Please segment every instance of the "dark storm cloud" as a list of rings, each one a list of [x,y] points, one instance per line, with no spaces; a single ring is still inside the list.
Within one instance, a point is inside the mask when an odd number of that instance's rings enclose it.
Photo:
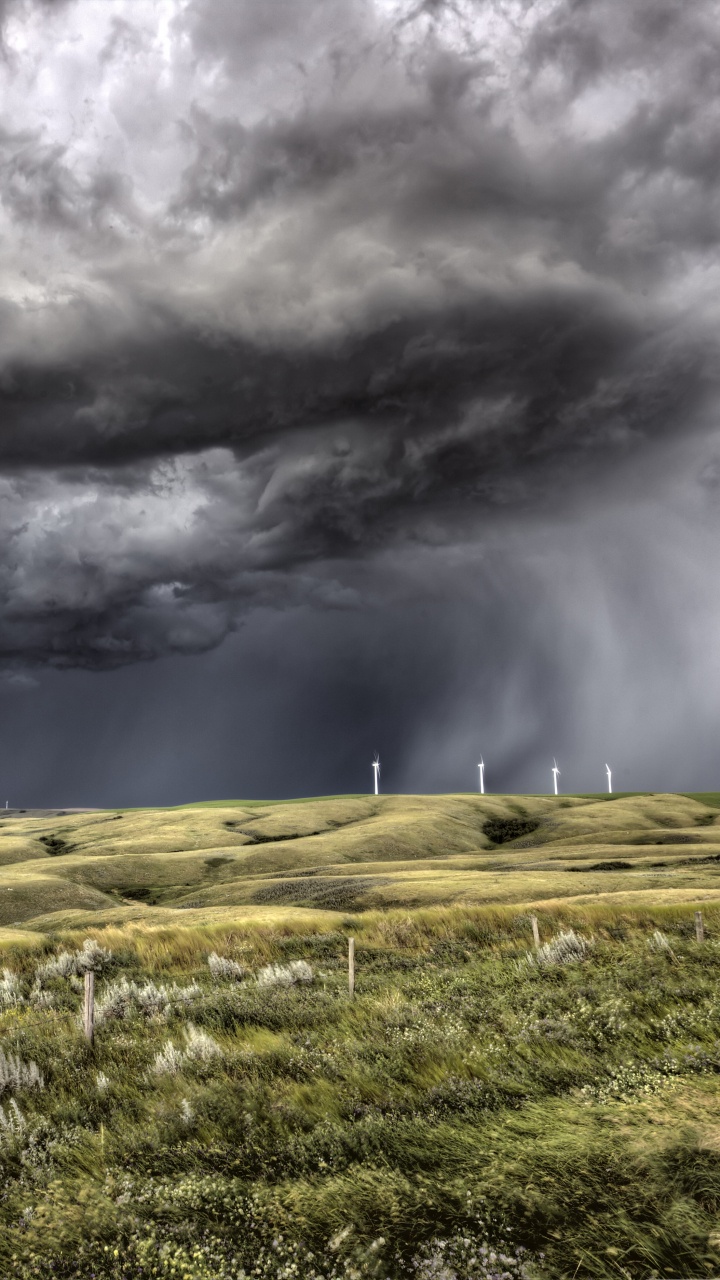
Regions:
[[[216,0],[161,6],[90,2],[60,6],[4,5],[8,113],[0,138],[1,278],[0,365],[3,482],[0,650],[11,660],[100,667],[216,646],[252,606],[304,602],[341,609],[383,593],[372,561],[390,546],[482,541],[504,520],[546,520],[641,452],[708,428],[716,396],[715,260],[720,224],[716,146],[720,133],[717,5],[559,4],[505,10],[483,5],[392,7],[309,1],[265,6]]]

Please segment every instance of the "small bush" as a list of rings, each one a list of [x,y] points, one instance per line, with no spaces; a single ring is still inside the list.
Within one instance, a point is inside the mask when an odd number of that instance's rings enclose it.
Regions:
[[[496,844],[503,844],[534,832],[540,825],[538,820],[518,818],[490,818],[483,824],[483,832],[489,840]]]
[[[246,976],[246,969],[240,964],[228,958],[220,956],[216,952],[212,952],[209,956],[207,961],[212,977],[217,980],[224,978],[231,978],[236,980],[240,980]]]
[[[75,953],[75,964],[77,974],[83,974],[89,971],[100,972],[111,964],[113,957],[112,952],[102,947],[93,939],[88,938],[84,941],[82,949]]]
[[[68,978],[76,973],[74,956],[70,953],[63,950],[57,956],[38,966],[36,970],[36,980],[39,984],[57,978]]]
[[[11,1054],[6,1055],[0,1047],[0,1095],[5,1091],[15,1088],[37,1088],[42,1089],[44,1085],[44,1079],[36,1063],[32,1061],[25,1063],[18,1056]]]
[[[189,1024],[185,1031],[186,1044],[185,1055],[188,1059],[205,1062],[222,1055],[222,1050],[219,1044],[207,1033],[196,1028],[193,1024]]]
[[[29,996],[29,1002],[34,1008],[43,1009],[53,1008],[56,1004],[56,1000],[53,994],[42,989],[40,982],[36,979]]]
[[[670,944],[666,935],[660,930],[656,928],[649,943],[652,950],[660,952],[671,952]]]
[[[21,1134],[27,1127],[27,1122],[14,1098],[10,1100],[7,1113],[0,1104],[0,1139],[8,1140]]]
[[[224,1055],[220,1045],[207,1033],[189,1024],[185,1030],[185,1050],[176,1047],[172,1040],[167,1041],[162,1050],[154,1057],[153,1071],[157,1074],[177,1074],[186,1062],[196,1062],[207,1063]]]
[[[571,929],[559,934],[549,942],[540,947],[535,953],[528,953],[528,960],[542,966],[562,965],[583,960],[589,955],[592,949],[593,943],[578,935]]]
[[[5,1008],[15,1006],[23,1003],[23,998],[21,992],[21,987],[19,978],[10,970],[6,968],[3,971],[3,976],[0,982],[0,1008]]]
[[[73,847],[67,842],[57,835],[39,836],[39,842],[44,845],[49,855],[54,856],[58,856],[70,852]]]
[[[309,983],[313,981],[314,974],[312,968],[305,960],[295,960],[286,965],[270,964],[259,971],[257,975],[257,982],[260,987],[283,986],[290,986],[300,982]]]
[[[97,1026],[107,1021],[125,1019],[134,1012],[138,1012],[147,1017],[166,1018],[170,1013],[174,1005],[185,1005],[203,992],[198,984],[192,983],[186,987],[181,987],[174,983],[157,985],[151,981],[142,984],[138,984],[123,977],[108,987],[95,1005],[95,1021]]]
[[[157,1053],[154,1060],[153,1069],[156,1074],[177,1074],[183,1065],[184,1055],[169,1039],[166,1043],[161,1051]]]
[[[36,968],[36,982],[40,987],[45,982],[56,978],[69,979],[82,975],[89,971],[101,972],[109,966],[114,958],[112,952],[102,947],[93,938],[84,940],[82,948],[73,954],[64,950],[56,956]]]

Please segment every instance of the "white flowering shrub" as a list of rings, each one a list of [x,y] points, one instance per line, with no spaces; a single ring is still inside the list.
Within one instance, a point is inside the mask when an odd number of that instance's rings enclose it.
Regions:
[[[226,978],[229,979],[240,980],[246,976],[246,969],[240,964],[228,958],[220,956],[216,952],[212,952],[208,957],[207,963],[213,978],[219,980]]]
[[[0,1094],[12,1089],[29,1088],[37,1088],[42,1089],[44,1085],[44,1079],[36,1063],[32,1061],[25,1063],[16,1055],[10,1054],[6,1055],[0,1047]]]
[[[312,968],[305,960],[295,960],[286,965],[271,964],[261,969],[257,975],[257,984],[262,987],[283,986],[290,986],[300,982],[309,983],[313,981],[314,974]]]
[[[42,989],[40,982],[36,980],[30,992],[29,998],[29,1002],[34,1008],[43,1009],[54,1008],[57,1002],[56,998],[53,994]]]
[[[198,1062],[206,1064],[224,1055],[220,1045],[207,1033],[197,1028],[191,1023],[184,1030],[185,1048],[180,1050],[171,1040],[167,1041],[163,1048],[155,1057],[153,1067],[154,1074],[177,1074],[186,1062]]]
[[[96,1074],[96,1088],[100,1094],[104,1094],[108,1089],[110,1085],[110,1080],[104,1072],[101,1071]]]
[[[11,970],[4,968],[2,979],[0,979],[0,1008],[6,1008],[18,1005],[23,1003],[20,980]]]
[[[533,953],[528,953],[528,961],[543,966],[561,965],[581,961],[589,955],[594,944],[571,930],[562,932],[550,941],[539,948]]]
[[[169,1009],[171,1002],[171,993],[166,985],[156,985],[152,980],[146,983],[139,985],[132,983],[128,984],[133,990],[133,997],[135,1005],[145,1014],[151,1017],[164,1013]]]
[[[207,1033],[197,1028],[192,1024],[188,1024],[185,1033],[186,1044],[185,1053],[186,1058],[197,1061],[208,1062],[217,1057],[222,1056],[222,1050],[219,1044]]]
[[[76,973],[83,974],[88,971],[101,972],[111,964],[113,959],[113,953],[109,950],[102,947],[93,939],[88,938],[84,941],[82,949],[75,954]]]
[[[91,970],[97,973],[101,972],[109,966],[113,959],[113,952],[102,947],[93,939],[86,939],[81,949],[74,953],[63,950],[55,957],[38,966],[36,970],[36,983],[41,986],[45,982],[56,978],[71,979],[82,975]]]
[[[174,1005],[186,1005],[193,999],[202,993],[199,985],[193,982],[186,987],[181,987],[174,983],[157,985],[151,981],[141,984],[136,983],[124,977],[108,986],[95,1006],[95,1020],[96,1026],[108,1021],[127,1018],[134,1012],[138,1012],[145,1016],[164,1018],[168,1016]]]
[[[36,981],[41,984],[46,981],[56,978],[68,978],[75,973],[75,960],[72,954],[64,950],[55,957],[38,966],[36,970]]]
[[[7,1141],[22,1134],[27,1126],[27,1122],[14,1098],[9,1101],[7,1113],[0,1104],[0,1141]]]
[[[156,1074],[176,1074],[181,1069],[184,1059],[184,1054],[169,1039],[166,1043],[161,1051],[157,1053],[154,1060],[153,1069]]]

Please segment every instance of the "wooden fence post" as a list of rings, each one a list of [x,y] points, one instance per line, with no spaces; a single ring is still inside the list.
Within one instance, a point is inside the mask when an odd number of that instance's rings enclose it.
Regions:
[[[85,971],[84,988],[84,1032],[87,1040],[92,1046],[94,1038],[94,972],[90,970]]]
[[[695,922],[696,938],[697,942],[702,943],[704,940],[704,926],[702,912],[699,910],[695,912]]]
[[[354,937],[350,937],[348,941],[348,981],[349,993],[351,997],[354,995],[355,985],[355,941]]]
[[[530,918],[532,929],[535,949],[539,949],[540,945],[540,937],[537,916],[531,913]]]

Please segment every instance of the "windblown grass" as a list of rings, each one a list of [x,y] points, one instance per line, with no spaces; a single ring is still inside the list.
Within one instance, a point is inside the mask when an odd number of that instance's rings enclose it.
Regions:
[[[240,1280],[487,1280],[504,1272],[513,1280],[646,1280],[659,1275],[711,1275],[720,1269],[720,899],[718,815],[710,797],[622,796],[612,798],[459,797],[347,797],[287,804],[23,819],[0,823],[0,898],[26,903],[27,914],[0,933],[8,999],[0,1013],[0,1044],[6,1065],[0,1121],[0,1275],[38,1278]],[[108,1007],[91,1050],[78,1023],[88,937],[113,956],[98,961],[97,1000]],[[356,941],[357,997],[347,994],[347,937]],[[535,963],[530,912],[538,918],[546,963]],[[692,913],[702,905],[707,941],[697,944]],[[77,893],[76,905],[48,911],[48,882],[62,904]],[[283,887],[277,901],[252,900],[275,884]],[[585,943],[552,943],[563,933]]]
[[[39,953],[16,942],[5,952],[22,985],[23,1003],[0,1016],[5,1052],[37,1065],[46,1088],[14,1090],[16,1110],[0,1137],[4,1192],[0,1261],[9,1275],[25,1276],[235,1276],[280,1234],[299,1275],[329,1275],[336,1263],[365,1275],[404,1273],[416,1252],[483,1227],[481,1243],[535,1258],[528,1274],[551,1277],[704,1273],[720,1264],[714,1233],[720,1204],[720,944],[720,908],[707,914],[708,943],[695,943],[691,911],[675,906],[644,913],[595,906],[542,921],[545,930],[570,925],[595,945],[570,965],[528,966],[529,919],[505,909],[447,909],[362,916],[323,934],[267,925],[249,930],[102,930],[98,936],[114,961],[98,982],[99,999],[121,976],[136,984],[164,981],[169,1003],[136,1007],[100,1026],[94,1051],[82,1041],[77,1019],[80,995],[68,980],[50,978],[54,1007],[37,1008],[31,994]],[[313,985],[260,987],[255,978],[267,963],[286,967],[301,960],[315,971]],[[353,1002],[345,994],[345,933],[352,927],[357,938],[358,994]],[[248,981],[214,979],[206,960],[213,951],[246,966]],[[650,947],[651,928],[664,927],[672,953]],[[62,942],[79,951],[80,936],[70,934]]]

